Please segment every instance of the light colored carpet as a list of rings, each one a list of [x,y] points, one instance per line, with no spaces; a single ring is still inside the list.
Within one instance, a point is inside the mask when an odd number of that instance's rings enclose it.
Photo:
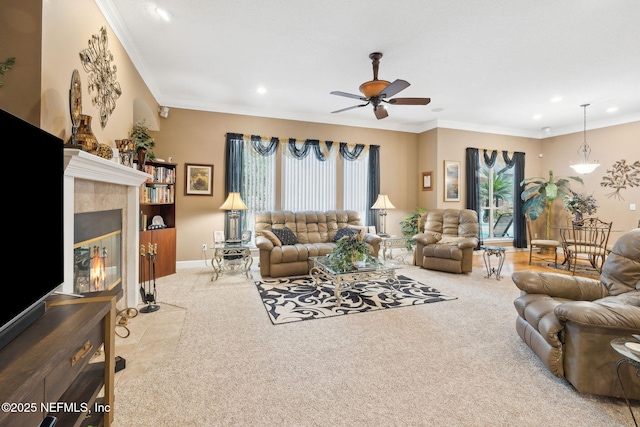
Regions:
[[[520,293],[507,276],[500,281],[485,278],[481,268],[468,275],[441,273],[408,266],[398,272],[458,298],[452,301],[310,321],[272,325],[252,279],[225,276],[211,283],[211,268],[184,270],[158,281],[159,312],[139,315],[130,321],[131,337],[117,340],[117,353],[127,359],[127,368],[116,375],[115,427],[202,426],[552,426],[631,426],[631,417],[623,400],[578,394],[567,382],[551,375],[516,334],[513,301]],[[260,280],[256,266],[253,279]]]

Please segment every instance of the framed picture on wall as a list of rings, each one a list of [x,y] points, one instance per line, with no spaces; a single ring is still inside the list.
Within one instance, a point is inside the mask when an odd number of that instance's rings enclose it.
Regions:
[[[213,196],[213,191],[212,187],[213,181],[213,165],[199,164],[185,164],[185,195],[196,195]]]
[[[432,172],[430,171],[428,172],[422,172],[422,191],[429,191],[433,189],[433,181]]]
[[[444,160],[444,201],[460,201],[460,161],[450,161]]]

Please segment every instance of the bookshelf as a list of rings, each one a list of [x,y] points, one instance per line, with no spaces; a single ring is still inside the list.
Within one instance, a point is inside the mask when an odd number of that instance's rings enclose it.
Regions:
[[[144,171],[152,176],[140,188],[140,223],[141,227],[139,241],[140,245],[147,247],[148,244],[157,245],[156,277],[162,277],[176,272],[176,238],[175,215],[176,177],[177,164],[164,162],[146,161]],[[154,228],[153,219],[157,216],[161,217],[166,227],[162,228]]]

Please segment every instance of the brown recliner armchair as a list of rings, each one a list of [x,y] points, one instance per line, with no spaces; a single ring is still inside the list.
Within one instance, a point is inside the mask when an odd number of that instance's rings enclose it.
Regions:
[[[455,273],[466,273],[472,271],[473,257],[473,251],[478,244],[479,225],[477,211],[464,209],[440,209],[427,211],[419,220],[419,229],[424,231],[412,237],[416,244],[414,264],[425,268]]]
[[[640,334],[640,229],[634,229],[621,236],[614,245],[603,266],[600,280],[590,278],[552,273],[525,271],[513,273],[512,279],[523,294],[513,302],[518,314],[516,322],[517,333],[554,375],[568,380],[578,392],[616,397],[624,397],[616,372],[616,364],[622,357],[612,349],[610,343],[614,338],[627,337],[632,341],[631,334]],[[640,399],[640,380],[629,364],[621,364],[620,373],[627,396],[632,399]]]

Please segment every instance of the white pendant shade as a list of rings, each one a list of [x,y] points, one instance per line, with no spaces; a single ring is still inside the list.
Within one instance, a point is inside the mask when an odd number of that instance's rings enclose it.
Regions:
[[[569,166],[577,173],[580,174],[587,174],[593,172],[596,168],[600,166],[600,164],[598,163],[586,163],[582,164],[578,164]]]
[[[573,170],[579,174],[587,174],[593,172],[600,164],[596,162],[590,163],[588,159],[591,150],[587,143],[586,138],[586,107],[591,104],[584,104],[580,106],[584,108],[584,141],[577,152],[583,156],[583,162],[579,164],[571,165],[570,166]]]

